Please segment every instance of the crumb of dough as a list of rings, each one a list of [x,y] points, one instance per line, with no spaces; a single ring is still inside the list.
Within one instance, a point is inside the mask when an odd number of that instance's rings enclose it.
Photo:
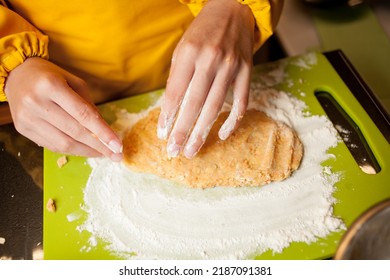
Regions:
[[[6,240],[5,238],[1,237],[0,238],[0,245],[1,245],[5,244]]]
[[[262,112],[255,110],[249,110],[244,116],[238,129],[225,141],[219,140],[218,131],[228,116],[228,112],[222,112],[212,128],[204,145],[198,154],[193,159],[188,159],[181,155],[173,159],[168,158],[166,147],[166,141],[158,139],[156,133],[158,116],[161,109],[157,108],[151,111],[148,116],[138,121],[126,135],[123,140],[124,146],[124,157],[126,165],[132,170],[138,172],[149,173],[184,184],[191,187],[206,188],[218,186],[260,186],[275,181],[281,181],[288,177],[299,167],[303,153],[303,147],[296,133],[288,126],[272,119]]]
[[[56,207],[55,202],[54,200],[50,198],[49,200],[48,198],[48,201],[46,205],[47,210],[50,212],[54,212],[56,211]]]
[[[61,168],[65,165],[68,161],[66,156],[60,156],[62,157],[58,158],[57,163],[58,167]]]

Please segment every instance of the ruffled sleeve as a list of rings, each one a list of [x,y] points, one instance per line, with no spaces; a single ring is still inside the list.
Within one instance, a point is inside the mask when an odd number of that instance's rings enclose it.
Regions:
[[[48,37],[43,34],[19,15],[5,7],[0,6],[0,101],[6,101],[7,99],[4,90],[5,82],[9,72],[25,61],[28,58],[38,56],[47,59],[48,57]]]

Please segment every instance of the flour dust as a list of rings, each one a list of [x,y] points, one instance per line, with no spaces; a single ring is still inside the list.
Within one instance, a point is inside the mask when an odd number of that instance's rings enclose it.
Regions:
[[[293,173],[291,177],[281,182],[274,182],[262,187],[243,187],[239,188],[219,187],[208,189],[193,189],[153,175],[132,172],[122,163],[114,163],[107,159],[89,159],[92,170],[84,192],[85,210],[89,216],[79,230],[87,230],[91,235],[90,247],[96,246],[98,239],[108,244],[106,249],[113,254],[122,258],[143,259],[243,259],[250,258],[269,250],[279,253],[293,242],[301,242],[310,243],[326,236],[330,233],[344,228],[342,221],[334,216],[332,205],[336,202],[332,196],[334,185],[340,178],[339,174],[333,173],[329,166],[323,167],[321,163],[334,156],[328,153],[328,149],[337,145],[339,140],[336,131],[327,117],[305,114],[306,104],[288,93],[275,90],[271,87],[286,78],[282,65],[252,83],[249,107],[261,110],[276,120],[282,121],[296,130],[304,146],[304,155],[299,169]],[[138,120],[147,114],[148,110],[135,115],[120,109],[113,127],[121,134]],[[308,67],[315,62],[311,56],[299,64]],[[223,108],[229,110],[228,102]]]

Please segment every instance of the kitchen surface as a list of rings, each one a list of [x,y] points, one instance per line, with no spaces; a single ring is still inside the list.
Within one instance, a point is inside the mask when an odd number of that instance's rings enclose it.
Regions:
[[[385,0],[357,1],[309,1],[293,0],[285,2],[283,13],[276,32],[281,45],[287,56],[294,56],[310,51],[328,51],[336,49],[341,49],[352,63],[383,105],[389,115],[390,109],[390,88],[388,66],[390,59],[390,2]],[[349,5],[334,9],[330,2],[348,2]]]
[[[349,1],[351,6],[331,8],[305,3],[311,1],[285,1],[284,11],[275,35],[255,57],[255,62],[259,64],[272,60],[305,54],[311,51],[326,52],[340,48],[371,90],[377,114],[372,119],[381,119],[382,124],[374,123],[380,127],[383,134],[389,144],[389,122],[388,115],[390,111],[390,82],[388,68],[390,60],[390,1],[367,1],[370,5],[354,3],[360,1]],[[43,224],[44,212],[46,208],[46,202],[43,197],[44,160],[43,149],[17,133],[13,125],[8,123],[0,125],[0,259],[44,259]],[[9,119],[5,116],[7,110],[2,104],[0,122],[7,123]],[[55,237],[51,236],[50,252],[52,256],[56,256],[54,252]],[[380,191],[383,200],[390,197],[390,192],[385,189]],[[48,152],[53,164],[55,157]],[[46,175],[54,183],[56,178]],[[352,34],[351,38],[346,38],[346,34]],[[46,171],[53,170],[46,166]],[[328,254],[325,258],[333,258]],[[379,201],[376,197],[373,201]]]

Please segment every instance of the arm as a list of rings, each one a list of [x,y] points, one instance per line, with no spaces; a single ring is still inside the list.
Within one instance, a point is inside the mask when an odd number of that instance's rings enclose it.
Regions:
[[[7,99],[4,90],[5,81],[10,71],[11,71],[19,65],[26,59],[29,57],[37,56],[46,59],[48,58],[48,37],[44,35],[38,30],[18,15],[4,6],[0,5],[0,62],[1,60],[0,69],[0,101],[6,101]]]
[[[204,143],[222,107],[229,87],[233,89],[234,98],[231,113],[219,131],[219,136],[221,140],[227,139],[239,125],[240,121],[245,113],[247,106],[252,68],[252,54],[272,33],[273,26],[270,2],[262,0],[250,1],[259,4],[243,5],[238,0],[209,0],[204,6],[184,35],[175,50],[158,125],[158,137],[164,139],[168,139],[167,149],[169,157],[174,157],[183,152],[186,157],[190,158],[196,155]]]
[[[263,44],[272,34],[279,20],[282,10],[284,0],[235,0],[243,5],[247,5],[251,10],[255,19],[256,24],[255,31],[255,40],[254,51],[257,51]],[[208,1],[206,0],[180,0],[180,2],[186,4],[194,15],[197,16]]]
[[[88,88],[84,81],[48,61],[48,38],[17,14],[0,5],[0,97],[2,101],[8,100],[15,127],[19,132],[39,145],[57,152],[86,156],[97,156],[104,155],[114,160],[120,160],[122,156],[120,140],[100,116],[95,106],[89,100]]]

